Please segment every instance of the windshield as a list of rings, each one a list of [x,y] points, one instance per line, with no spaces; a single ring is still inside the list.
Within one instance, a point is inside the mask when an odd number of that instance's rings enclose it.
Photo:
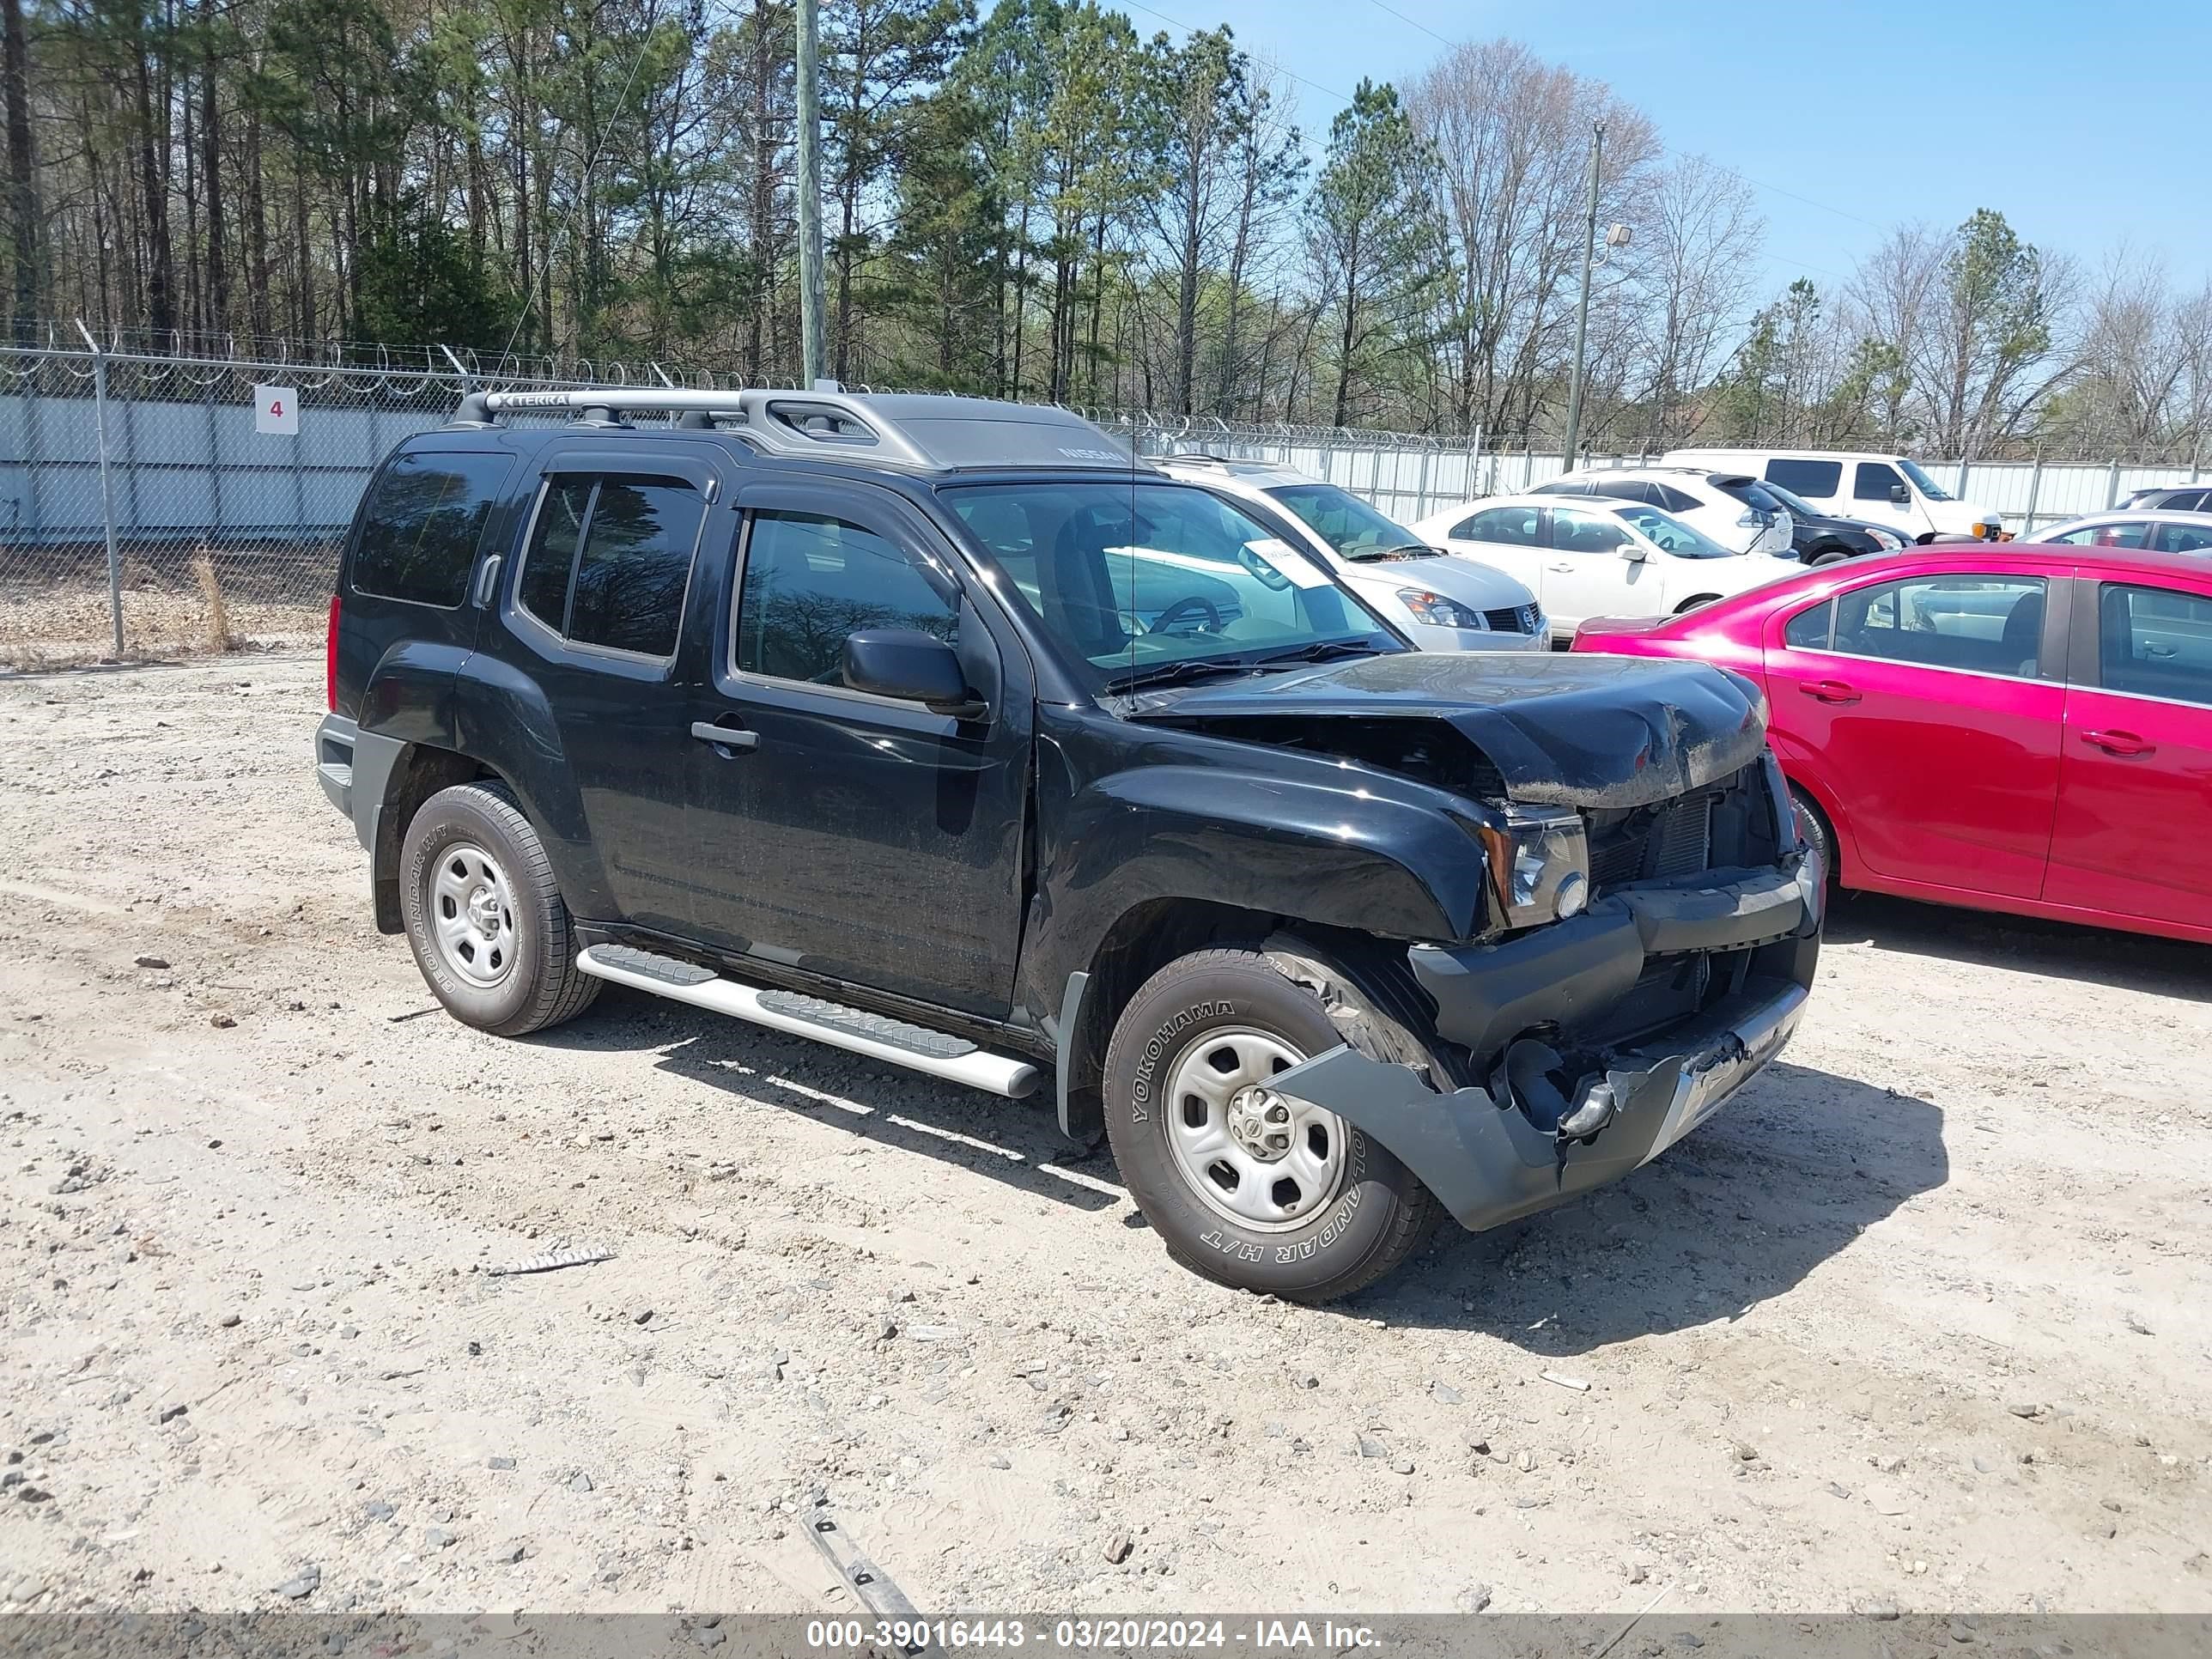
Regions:
[[[1617,508],[1618,514],[1664,552],[1685,558],[1721,558],[1736,556],[1731,550],[1717,544],[1679,519],[1653,507],[1633,504]]]
[[[1936,483],[1928,473],[1911,460],[1900,459],[1898,464],[1923,495],[1931,501],[1948,501],[1954,499],[1945,489]]]
[[[1376,559],[1421,546],[1418,538],[1365,502],[1334,484],[1314,483],[1277,487],[1265,492],[1329,544],[1341,556],[1355,561]]]
[[[1233,668],[1289,652],[1328,646],[1375,652],[1401,649],[1397,641],[1311,555],[1292,549],[1231,503],[1194,485],[1139,481],[980,484],[945,489],[940,494],[980,547],[1000,567],[1023,606],[1072,660],[1088,665],[1093,690],[1112,690],[1173,669],[1195,673],[1203,664]]]
[[[1753,508],[1771,514],[1792,510],[1776,487],[1756,481],[1748,481],[1732,490],[1738,499]]]
[[[1801,519],[1808,519],[1826,516],[1802,498],[1770,479],[1762,482],[1755,486]]]

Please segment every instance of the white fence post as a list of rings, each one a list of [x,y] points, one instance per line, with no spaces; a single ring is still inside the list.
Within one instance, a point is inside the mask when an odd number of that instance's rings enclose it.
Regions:
[[[119,562],[110,460],[110,447],[106,415],[106,358],[100,347],[80,318],[76,324],[93,356],[95,419],[114,656],[120,660],[125,650]]]

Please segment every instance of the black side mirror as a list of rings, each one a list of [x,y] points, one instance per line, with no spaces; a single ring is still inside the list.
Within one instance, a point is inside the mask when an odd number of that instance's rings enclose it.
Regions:
[[[1895,483],[1890,487],[1889,498],[1893,504],[1899,506],[1907,506],[1911,504],[1911,497],[1908,486],[1902,483]]]
[[[921,702],[933,712],[962,719],[975,719],[985,711],[985,704],[971,691],[953,647],[927,632],[908,629],[869,629],[849,634],[842,648],[842,678],[848,688],[879,696]]]

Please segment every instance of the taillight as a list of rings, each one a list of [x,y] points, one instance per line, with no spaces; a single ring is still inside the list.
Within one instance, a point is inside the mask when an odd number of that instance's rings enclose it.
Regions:
[[[341,597],[334,592],[329,607],[326,643],[326,706],[334,713],[337,706],[338,644],[341,609]]]

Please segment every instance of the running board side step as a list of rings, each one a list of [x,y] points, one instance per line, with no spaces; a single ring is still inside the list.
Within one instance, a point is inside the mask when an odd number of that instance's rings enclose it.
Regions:
[[[703,966],[625,945],[601,945],[587,948],[576,961],[580,971],[609,981],[1010,1098],[1025,1097],[1039,1085],[1040,1073],[1033,1064],[984,1051],[965,1038],[796,993],[759,988],[718,975]]]

